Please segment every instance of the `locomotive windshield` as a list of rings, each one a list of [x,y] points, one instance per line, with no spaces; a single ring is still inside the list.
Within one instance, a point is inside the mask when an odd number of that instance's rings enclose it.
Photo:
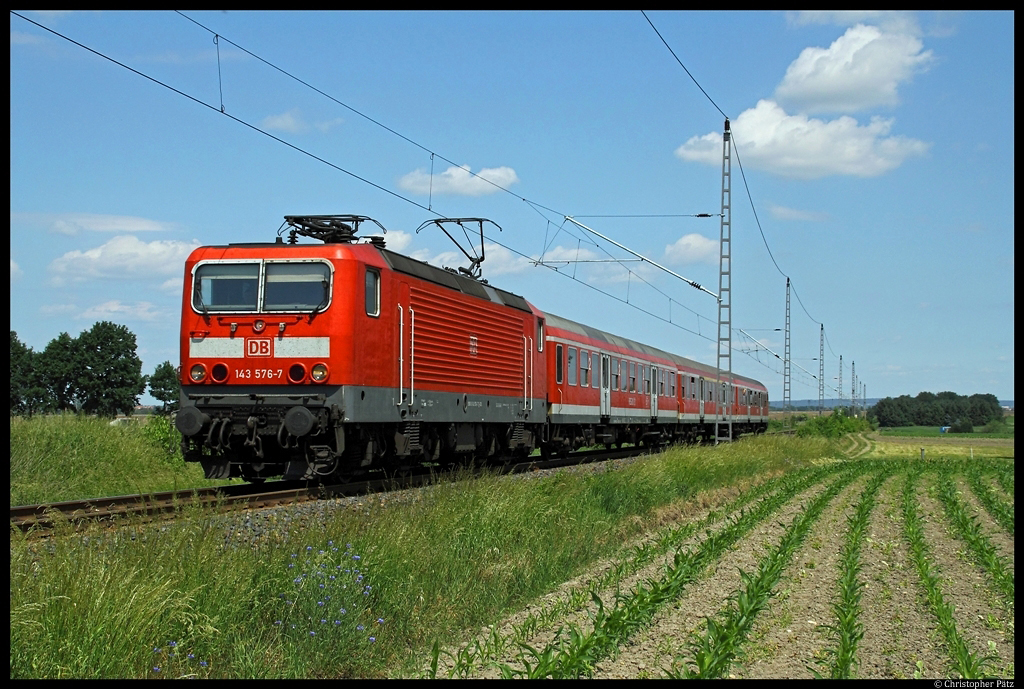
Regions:
[[[289,262],[260,262],[245,263],[204,263],[195,270],[193,289],[193,308],[200,312],[319,312],[326,308],[330,300],[331,270],[329,264],[319,261]]]
[[[329,296],[330,272],[328,264],[318,263],[267,263],[265,269],[264,311],[299,311],[321,310],[326,307]]]
[[[198,310],[229,311],[256,311],[258,303],[258,291],[260,263],[241,264],[217,263],[200,265],[195,274],[193,301],[194,307]]]

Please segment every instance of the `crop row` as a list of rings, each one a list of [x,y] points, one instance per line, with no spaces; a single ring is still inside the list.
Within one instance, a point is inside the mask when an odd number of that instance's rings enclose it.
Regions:
[[[955,671],[966,678],[991,675],[993,657],[972,650],[957,631],[952,606],[943,600],[939,576],[928,549],[915,494],[918,471],[896,461],[859,461],[802,472],[766,483],[721,511],[689,524],[667,530],[660,537],[632,549],[632,554],[584,586],[575,588],[559,602],[530,615],[504,637],[494,627],[489,636],[448,655],[448,676],[468,676],[490,664],[504,677],[569,678],[591,676],[599,660],[618,653],[621,646],[649,624],[657,612],[676,599],[757,524],[764,522],[801,491],[834,477],[786,529],[778,545],[760,560],[754,573],[740,572],[741,584],[722,611],[706,620],[706,630],[690,640],[688,653],[664,673],[668,677],[725,677],[760,611],[764,609],[784,569],[816,520],[843,487],[866,472],[870,477],[848,522],[841,548],[832,623],[822,627],[833,643],[824,651],[827,661],[807,670],[820,677],[819,669],[835,679],[856,676],[858,642],[865,636],[862,619],[862,545],[880,486],[897,472],[906,476],[901,509],[905,537],[928,609],[936,619]],[[1005,556],[994,546],[971,509],[957,493],[952,476],[962,474],[992,519],[1012,536],[1012,509],[984,480],[993,477],[1004,485],[1007,465],[983,463],[969,465],[941,461],[928,463],[937,473],[938,490],[948,522],[987,574],[993,589],[1013,606],[1013,571]],[[679,549],[662,571],[624,593],[616,593],[611,605],[597,593],[703,530],[707,536],[686,550]],[[589,604],[591,608],[589,627],[570,622],[557,629],[553,638],[539,645],[527,643],[542,628]],[[717,532],[707,528],[731,509],[736,511]],[[435,644],[430,676],[437,673],[439,650]],[[513,649],[513,662],[497,660]],[[764,496],[752,507],[754,492]]]

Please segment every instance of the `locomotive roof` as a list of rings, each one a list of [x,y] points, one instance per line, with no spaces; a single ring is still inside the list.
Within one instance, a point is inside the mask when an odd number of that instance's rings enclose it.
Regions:
[[[709,365],[693,360],[641,343],[588,326],[547,312],[545,316],[547,324],[576,334],[585,336],[598,341],[644,353],[649,355],[668,359],[675,362],[677,366],[695,369],[709,376],[718,376],[718,369]],[[751,378],[734,373],[732,375],[734,379],[763,388],[763,384]]]
[[[380,252],[395,271],[414,276],[473,296],[521,310],[532,314],[533,310],[527,301],[522,297],[464,276],[385,249],[380,249]]]

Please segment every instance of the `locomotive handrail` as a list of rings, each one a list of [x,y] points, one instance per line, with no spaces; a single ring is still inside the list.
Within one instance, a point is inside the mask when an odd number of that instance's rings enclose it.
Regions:
[[[527,360],[529,353],[528,348],[528,340],[527,336],[523,335],[524,352],[523,367],[524,402],[523,406],[524,412],[527,408]]]
[[[396,406],[400,407],[403,401],[404,387],[403,383],[404,365],[404,310],[401,304],[398,304],[397,307],[400,313],[399,353],[398,361],[399,365],[399,374],[398,399]]]
[[[415,311],[410,307],[410,392],[409,406],[412,408],[414,400],[414,360],[415,338]]]
[[[533,355],[534,345],[533,339],[531,336],[529,349],[530,353],[530,388],[529,407],[532,411],[533,407],[534,391],[533,387],[534,381],[534,359]]]

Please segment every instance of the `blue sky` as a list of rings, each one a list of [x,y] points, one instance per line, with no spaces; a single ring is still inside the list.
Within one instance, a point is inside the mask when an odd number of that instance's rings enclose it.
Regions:
[[[717,293],[724,110],[732,128],[732,304],[734,371],[765,381],[774,400],[783,398],[782,364],[786,277],[791,278],[792,399],[816,399],[820,324],[824,323],[826,397],[834,397],[842,354],[843,397],[850,397],[851,361],[870,398],[948,390],[1014,399],[1013,253],[1014,19],[1012,12],[902,13],[647,12],[605,13],[187,12],[23,12],[24,16],[152,78],[146,78],[11,14],[11,329],[37,352],[62,331],[76,335],[101,319],[123,324],[136,333],[145,374],[177,355],[183,260],[197,245],[272,240],[285,215],[351,213],[372,216],[388,229],[389,247],[442,266],[467,263],[438,229],[414,230],[432,217],[487,217],[503,229],[488,228],[484,277],[553,313],[715,364],[716,299],[647,264],[567,261],[632,257],[565,220],[566,215]],[[651,22],[707,94],[700,91],[653,29]]]

